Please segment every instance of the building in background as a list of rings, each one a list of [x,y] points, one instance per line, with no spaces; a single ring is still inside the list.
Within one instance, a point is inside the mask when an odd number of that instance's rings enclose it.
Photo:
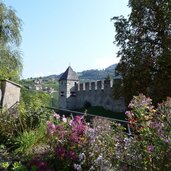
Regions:
[[[67,69],[60,78],[59,81],[59,95],[58,108],[61,109],[76,109],[84,107],[87,103],[91,105],[92,106],[101,106],[105,108],[106,110],[110,110],[116,112],[122,112],[126,109],[125,108],[124,98],[122,97],[118,99],[113,99],[112,94],[112,89],[113,83],[119,79],[121,79],[121,77],[117,77],[111,80],[110,79],[90,82],[80,83],[77,75],[75,71],[69,66]]]

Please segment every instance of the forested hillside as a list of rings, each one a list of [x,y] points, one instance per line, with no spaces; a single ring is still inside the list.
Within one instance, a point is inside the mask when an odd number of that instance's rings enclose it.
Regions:
[[[81,82],[85,81],[94,80],[102,80],[109,76],[112,77],[116,76],[115,75],[115,69],[117,64],[114,64],[102,70],[95,69],[87,70],[81,72],[77,72],[78,75]],[[51,78],[52,79],[58,80],[62,74],[62,73],[58,75],[52,75],[44,77],[43,78],[47,79]]]

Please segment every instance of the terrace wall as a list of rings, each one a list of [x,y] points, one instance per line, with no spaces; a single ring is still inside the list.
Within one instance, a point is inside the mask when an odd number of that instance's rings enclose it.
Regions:
[[[0,106],[3,107],[7,108],[8,109],[14,105],[19,102],[20,98],[20,90],[21,86],[15,83],[8,80],[0,80]]]

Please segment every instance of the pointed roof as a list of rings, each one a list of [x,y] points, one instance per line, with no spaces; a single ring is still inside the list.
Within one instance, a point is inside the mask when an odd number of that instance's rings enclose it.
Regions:
[[[73,71],[73,69],[69,66],[67,69],[62,75],[59,80],[59,81],[64,80],[70,80],[77,81],[78,79],[78,77],[75,71]]]

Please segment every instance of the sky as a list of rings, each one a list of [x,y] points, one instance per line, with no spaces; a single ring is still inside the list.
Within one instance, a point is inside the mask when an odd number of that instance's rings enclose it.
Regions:
[[[7,6],[11,6],[16,12],[17,16],[23,21],[21,36],[22,34],[22,42],[20,48],[22,54],[23,64],[23,71],[22,78],[45,76],[63,73],[69,65],[77,72],[90,69],[103,69],[119,61],[119,58],[116,58],[116,54],[119,48],[113,43],[115,35],[115,29],[113,23],[110,19],[113,17],[122,15],[126,16],[131,12],[127,5],[129,0],[4,0],[4,2]]]

